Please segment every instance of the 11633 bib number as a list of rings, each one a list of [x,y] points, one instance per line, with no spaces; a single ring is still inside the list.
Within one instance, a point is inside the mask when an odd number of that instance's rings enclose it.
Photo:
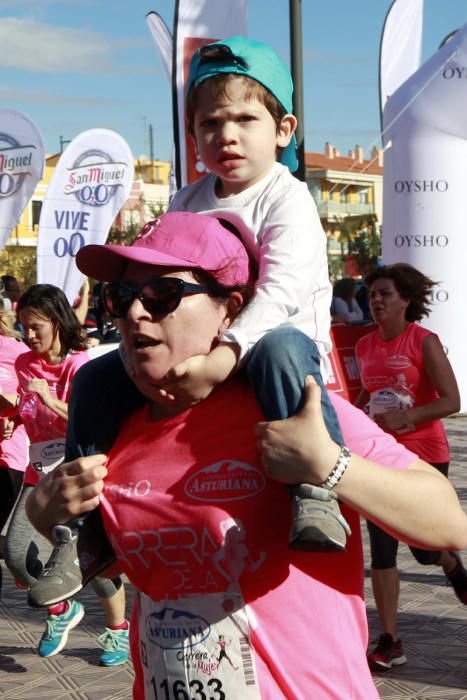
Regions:
[[[158,684],[154,675],[151,679],[151,685],[154,692],[154,700],[226,700],[226,696],[222,688],[222,682],[216,678],[211,678],[204,685],[200,680],[194,679],[187,684],[182,680],[175,680],[172,684],[166,678]]]

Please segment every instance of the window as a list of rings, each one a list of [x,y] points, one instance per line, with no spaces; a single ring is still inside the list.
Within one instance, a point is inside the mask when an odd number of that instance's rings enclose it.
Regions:
[[[40,200],[33,200],[32,203],[32,224],[33,228],[39,225],[40,214],[41,212],[43,202]]]
[[[369,202],[369,194],[368,189],[363,189],[358,192],[359,202],[361,204],[368,204]]]

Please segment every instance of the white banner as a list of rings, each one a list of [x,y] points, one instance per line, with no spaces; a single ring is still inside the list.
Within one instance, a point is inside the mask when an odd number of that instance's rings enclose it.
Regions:
[[[192,55],[201,45],[237,35],[247,36],[247,0],[196,0],[178,0],[175,13],[174,28],[175,47],[173,72],[174,108],[174,136],[177,158],[176,168],[177,182],[179,187],[194,181],[204,175],[204,169],[197,167],[195,148],[192,140],[188,138],[185,126],[185,88],[189,70],[189,63]]]
[[[147,25],[155,44],[158,49],[167,75],[171,84],[172,82],[173,43],[172,36],[166,24],[159,14],[151,11],[146,16],[146,21]]]
[[[387,100],[421,65],[423,18],[423,0],[394,0],[386,16],[381,37],[379,76],[380,104],[381,116]],[[383,134],[383,144],[388,141]]]
[[[11,233],[19,221],[25,207],[31,198],[37,185],[43,174],[45,158],[44,147],[41,134],[36,126],[24,113],[11,109],[0,109],[0,251],[4,247]]]
[[[63,290],[71,304],[74,300],[84,277],[75,265],[75,257],[81,247],[91,243],[104,244],[111,226],[117,214],[127,199],[131,188],[134,172],[133,156],[127,143],[115,132],[104,129],[93,129],[82,133],[71,142],[60,158],[49,184],[40,217],[37,253],[37,282],[54,284]]]
[[[467,363],[464,356],[467,343],[467,325],[465,321],[465,267],[467,259],[467,206],[466,183],[467,142],[467,24],[388,99],[384,112],[384,125],[388,146],[385,154],[383,199],[384,213],[383,240],[383,263],[408,262],[440,283],[433,293],[434,306],[430,317],[422,324],[438,333],[454,369],[461,391],[462,411],[467,410]]]

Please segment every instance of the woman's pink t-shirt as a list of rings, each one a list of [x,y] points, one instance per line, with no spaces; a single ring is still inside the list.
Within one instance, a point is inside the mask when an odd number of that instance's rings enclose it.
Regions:
[[[415,323],[409,323],[399,336],[389,341],[382,341],[379,329],[360,338],[356,345],[356,353],[360,368],[360,373],[363,387],[370,395],[370,403],[376,412],[383,412],[388,409],[400,409],[420,406],[432,402],[440,396],[433,386],[424,367],[422,350],[423,340],[433,333]],[[449,446],[442,421],[437,419],[407,426],[395,434],[396,439],[429,463],[441,463],[448,462],[450,458]]]
[[[346,553],[313,554],[289,551],[290,499],[284,486],[266,477],[258,454],[253,425],[263,418],[251,388],[236,377],[192,409],[169,419],[151,421],[148,405],[128,418],[110,454],[102,505],[105,526],[122,568],[139,592],[134,605],[131,630],[132,655],[136,673],[134,699],[181,691],[215,697],[222,691],[226,697],[271,700],[375,700],[378,696],[366,661],[367,624],[363,590],[363,558],[358,514],[343,504],[342,511],[352,529]],[[406,468],[415,457],[348,403],[334,396],[347,444],[369,458],[374,453],[390,467]],[[219,651],[224,640],[230,661]]]
[[[64,453],[67,422],[46,406],[35,392],[27,392],[26,387],[31,380],[35,378],[45,379],[53,396],[67,404],[71,390],[71,382],[78,369],[90,359],[86,351],[75,352],[67,356],[63,362],[55,365],[49,364],[39,355],[31,350],[17,359],[15,366],[19,385],[18,392],[20,397],[19,412],[27,433],[30,443],[30,461],[25,476],[25,484],[34,485],[39,481],[41,473],[44,469],[42,462],[42,455],[45,463],[55,457],[60,458]]]
[[[17,394],[18,382],[15,367],[16,360],[19,356],[28,352],[28,347],[22,342],[6,336],[0,335],[0,394]],[[28,446],[26,433],[23,425],[19,424],[15,429],[11,438],[0,441],[0,467],[5,467],[24,472],[28,463]]]

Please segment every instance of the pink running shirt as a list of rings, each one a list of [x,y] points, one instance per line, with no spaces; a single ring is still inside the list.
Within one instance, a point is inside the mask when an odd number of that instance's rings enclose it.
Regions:
[[[314,554],[289,551],[287,545],[291,503],[284,486],[266,477],[257,451],[253,425],[263,419],[251,388],[237,377],[192,409],[171,418],[152,421],[148,405],[129,418],[110,454],[102,508],[105,526],[124,572],[139,591],[133,610],[131,633],[132,655],[136,673],[133,698],[173,697],[171,693],[182,692],[217,697],[271,700],[375,700],[378,696],[366,662],[367,624],[363,592],[363,559],[358,514],[343,504],[341,508],[353,531],[344,554]],[[416,458],[360,412],[336,396],[336,402],[347,443],[354,447],[347,428],[366,437],[359,439],[357,448],[371,458],[371,449],[381,438],[387,465],[405,468]]]
[[[35,352],[29,351],[17,359],[15,366],[19,385],[18,390],[20,397],[19,412],[24,424],[30,443],[30,460],[25,476],[25,485],[35,485],[39,481],[41,473],[47,471],[48,466],[63,458],[64,454],[67,422],[46,406],[35,392],[26,392],[25,388],[30,381],[35,378],[46,379],[52,395],[64,402],[68,402],[71,389],[71,382],[74,375],[82,365],[90,359],[86,351],[75,352],[69,355],[59,364],[53,365],[49,364]]]
[[[359,362],[362,385],[370,395],[370,404],[376,412],[384,411],[386,407],[393,409],[399,409],[426,404],[440,397],[430,380],[423,366],[422,345],[425,338],[433,334],[428,330],[415,323],[409,323],[398,337],[390,341],[383,341],[378,330],[360,338],[356,345],[356,354]],[[438,419],[410,425],[405,430],[394,434],[397,440],[429,463],[440,463],[449,462],[450,456],[449,447],[442,421]]]
[[[0,394],[17,394],[18,382],[15,367],[15,360],[21,355],[28,352],[28,348],[24,343],[7,336],[0,335]],[[23,425],[19,424],[15,429],[11,438],[6,440],[0,440],[0,467],[5,467],[24,472],[28,463],[28,447],[26,433]]]

